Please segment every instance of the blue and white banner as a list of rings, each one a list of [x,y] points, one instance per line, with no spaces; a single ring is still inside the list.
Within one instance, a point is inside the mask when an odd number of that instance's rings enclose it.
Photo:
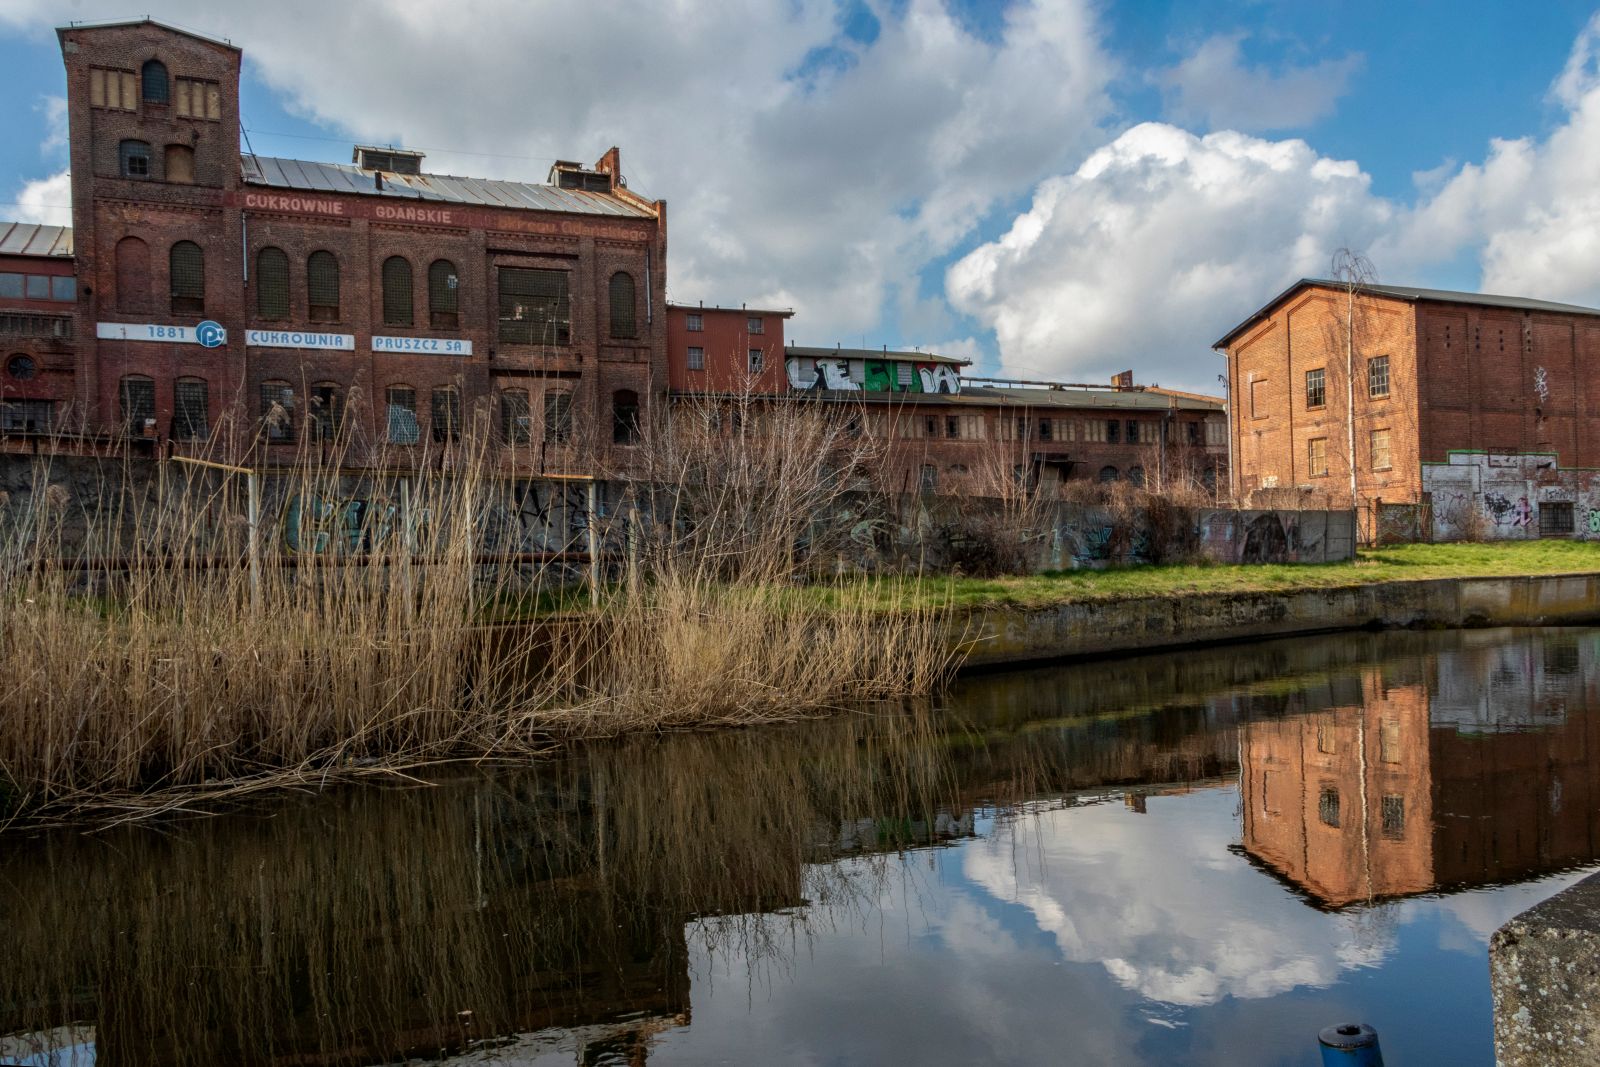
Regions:
[[[161,324],[96,323],[96,335],[98,339],[190,344],[198,344],[208,348],[221,347],[227,343],[227,331],[219,324],[209,319],[194,326],[185,326]]]
[[[472,352],[472,341],[466,339],[393,336],[381,336],[373,335],[372,340],[372,348],[373,352],[431,354],[458,356],[470,356]]]
[[[355,351],[355,335],[294,330],[246,330],[246,345],[256,347],[263,347]]]

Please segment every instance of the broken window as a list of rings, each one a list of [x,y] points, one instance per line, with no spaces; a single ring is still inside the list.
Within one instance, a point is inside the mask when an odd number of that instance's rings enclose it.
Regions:
[[[631,390],[618,390],[613,395],[613,440],[616,444],[633,445],[638,443],[640,436],[640,412],[638,394]]]
[[[428,274],[430,323],[433,328],[456,328],[459,324],[459,278],[454,263],[440,258],[430,265]]]
[[[308,400],[308,425],[312,440],[332,441],[336,439],[342,425],[343,415],[343,393],[341,387],[334,383],[320,383],[311,388]]]
[[[416,390],[408,385],[392,385],[387,388],[385,397],[386,411],[386,438],[390,443],[410,445],[418,443],[420,436],[416,405]]]
[[[260,405],[264,431],[269,442],[280,443],[294,440],[294,399],[292,387],[285,381],[267,381],[260,386]]]
[[[498,270],[499,320],[498,337],[502,342],[524,344],[567,344],[570,339],[570,302],[567,271],[503,267]]]
[[[195,378],[181,378],[175,383],[173,416],[171,436],[176,440],[204,440],[208,435],[209,426],[206,381]]]
[[[454,387],[442,387],[434,390],[432,394],[431,428],[433,440],[437,442],[447,442],[459,440],[461,435],[462,417],[462,404],[460,391]]]

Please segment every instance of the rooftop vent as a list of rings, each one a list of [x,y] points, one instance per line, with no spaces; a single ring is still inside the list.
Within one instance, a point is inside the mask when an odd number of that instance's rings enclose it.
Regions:
[[[354,147],[353,160],[361,169],[403,175],[417,175],[421,173],[421,163],[424,157],[423,153],[409,150],[358,145]]]
[[[558,159],[552,166],[549,177],[550,182],[564,189],[574,189],[602,193],[612,193],[612,175],[600,171],[588,169],[577,163]]]

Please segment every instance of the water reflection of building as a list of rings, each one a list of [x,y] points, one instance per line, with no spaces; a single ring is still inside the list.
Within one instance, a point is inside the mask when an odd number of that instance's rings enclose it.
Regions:
[[[1521,642],[1470,639],[1426,657],[1367,669],[1360,676],[1359,694],[1339,694],[1344,700],[1247,723],[1240,728],[1243,846],[1246,852],[1326,906],[1340,907],[1371,899],[1516,879],[1600,856],[1600,826],[1590,815],[1600,803],[1600,761],[1596,760],[1595,688],[1583,679],[1597,676],[1595,639],[1552,631]]]

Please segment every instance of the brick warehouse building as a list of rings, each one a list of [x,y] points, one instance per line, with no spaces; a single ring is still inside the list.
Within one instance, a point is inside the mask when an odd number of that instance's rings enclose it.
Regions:
[[[784,342],[788,312],[675,304],[669,306],[669,380],[674,401],[768,397],[822,404],[859,419],[862,431],[885,442],[885,481],[890,489],[971,495],[995,492],[997,477],[1051,488],[1073,480],[1157,486],[1191,485],[1211,491],[1226,483],[1226,426],[1221,399],[1134,385],[1131,373],[1120,375],[1112,387],[962,378],[967,361],[932,353],[795,346]]]
[[[1381,285],[1362,286],[1351,301],[1339,282],[1302,278],[1215,343],[1227,358],[1236,493],[1243,499],[1265,500],[1289,492],[1328,506],[1361,508],[1368,537],[1384,535],[1376,526],[1386,504],[1424,504],[1421,533],[1435,538],[1572,536],[1600,538],[1600,373],[1600,310],[1525,298]]]
[[[97,447],[125,442],[275,462],[306,440],[325,441],[348,429],[356,462],[454,438],[474,415],[490,417],[505,440],[536,452],[535,469],[581,471],[625,465],[642,406],[665,385],[665,205],[627,190],[616,148],[590,169],[558,161],[544,185],[425,174],[420,153],[358,147],[350,167],[257,156],[239,150],[240,49],[146,21],[61,28],[70,128],[77,322],[69,358],[56,354],[50,392],[28,397],[50,403],[49,424]]]

